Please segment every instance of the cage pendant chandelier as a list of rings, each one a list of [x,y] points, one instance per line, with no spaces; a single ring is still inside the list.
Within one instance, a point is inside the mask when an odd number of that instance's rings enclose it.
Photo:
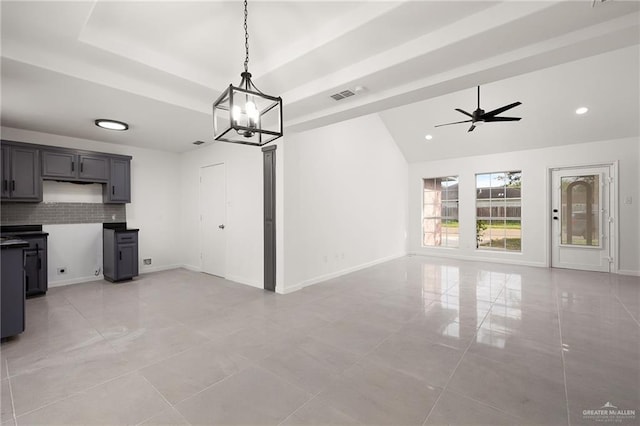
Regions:
[[[244,18],[245,52],[244,70],[241,74],[241,80],[238,86],[229,85],[222,93],[213,105],[214,140],[248,145],[261,146],[273,141],[283,135],[282,126],[282,98],[264,94],[254,85],[251,79],[252,75],[248,70],[249,54],[249,39],[247,21],[248,13],[247,0],[244,0]]]

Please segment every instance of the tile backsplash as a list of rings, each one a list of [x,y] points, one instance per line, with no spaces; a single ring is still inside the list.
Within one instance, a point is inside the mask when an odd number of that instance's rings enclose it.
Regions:
[[[80,203],[72,202],[42,203],[28,203],[2,202],[0,205],[0,224],[5,225],[42,224],[63,224],[86,223],[126,222],[126,209],[124,204]]]

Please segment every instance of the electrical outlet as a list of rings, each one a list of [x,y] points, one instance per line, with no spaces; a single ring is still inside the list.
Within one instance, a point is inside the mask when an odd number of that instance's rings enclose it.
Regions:
[[[57,269],[57,273],[60,275],[65,274],[67,272],[67,268],[65,267],[61,267]]]
[[[151,265],[152,263],[152,259],[150,258],[146,258],[148,259],[143,259],[144,266],[145,265]]]

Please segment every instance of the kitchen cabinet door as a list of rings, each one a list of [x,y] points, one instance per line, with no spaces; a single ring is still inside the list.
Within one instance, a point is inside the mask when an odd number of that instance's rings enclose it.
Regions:
[[[46,293],[48,289],[47,260],[47,237],[41,236],[25,236],[19,237],[29,243],[29,247],[24,249],[24,264],[25,278],[26,296],[29,297]]]
[[[130,188],[131,184],[130,179],[130,161],[121,159],[111,158],[110,161],[110,172],[109,181],[105,188],[103,199],[104,203],[128,203],[131,201]]]
[[[128,243],[124,244],[118,244],[117,277],[119,279],[127,279],[138,275],[138,251],[136,243]]]
[[[109,159],[105,157],[93,155],[79,155],[79,165],[80,163],[79,177],[84,180],[95,181],[107,181],[109,177]]]
[[[42,151],[42,176],[45,178],[64,178],[73,179],[77,178],[78,174],[77,155],[71,152],[55,151]]]
[[[10,181],[8,184],[8,188],[10,195],[10,199],[16,201],[42,201],[42,183],[40,175],[39,162],[39,151],[33,148],[15,147],[10,148]]]
[[[10,197],[10,193],[9,186],[11,182],[10,165],[10,147],[2,144],[1,151],[0,167],[2,167],[2,172],[1,193],[2,199],[7,199]]]

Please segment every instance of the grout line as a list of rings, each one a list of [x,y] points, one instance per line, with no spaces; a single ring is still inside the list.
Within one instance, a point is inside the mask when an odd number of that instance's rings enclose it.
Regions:
[[[121,378],[132,374],[139,373],[136,369],[128,372],[100,383],[96,384],[84,389],[72,393],[56,400],[50,402],[38,407],[20,414],[18,418],[55,404],[60,402],[71,398],[103,385]]]
[[[140,375],[154,390],[168,405],[168,409],[173,409],[173,406],[156,387],[153,383],[150,382],[144,375],[140,373]],[[145,419],[136,424],[136,426],[141,425],[167,409],[167,407],[166,407],[161,410]]]
[[[12,387],[11,382],[11,377],[10,379],[9,373],[8,360],[5,360],[5,365],[7,376],[6,380],[7,379],[8,383],[11,402],[12,410],[12,415],[16,426],[18,425],[18,423],[16,415],[15,405]]]
[[[618,295],[615,295],[615,297],[623,307],[626,312],[627,312],[634,322],[640,326],[640,321],[637,319],[635,317],[629,310],[622,300],[620,299]]]
[[[569,405],[568,391],[566,371],[566,367],[564,351],[564,343],[562,332],[562,322],[560,304],[561,294],[556,283],[555,287],[556,289],[556,304],[558,319],[558,325],[560,341],[561,345],[560,347],[562,363],[563,373],[564,388],[565,392],[565,396],[567,415],[567,420],[568,426],[571,426],[570,410]]]
[[[462,397],[473,401],[480,405],[487,407],[500,412],[500,413],[504,414],[509,417],[520,420],[525,420],[517,415],[513,413],[504,410],[504,409],[500,408],[488,403],[474,398],[468,395],[459,392],[454,390],[447,390],[448,392],[453,393]]]
[[[490,308],[485,315],[480,323],[476,328],[475,332],[470,341],[446,382],[436,400],[429,411],[422,424],[424,426],[426,425],[428,420],[436,406],[447,389],[450,383],[462,362],[468,351],[475,341],[479,330],[491,311],[495,302],[504,292],[506,287],[506,282],[502,287],[500,291],[494,300],[490,302]]]

